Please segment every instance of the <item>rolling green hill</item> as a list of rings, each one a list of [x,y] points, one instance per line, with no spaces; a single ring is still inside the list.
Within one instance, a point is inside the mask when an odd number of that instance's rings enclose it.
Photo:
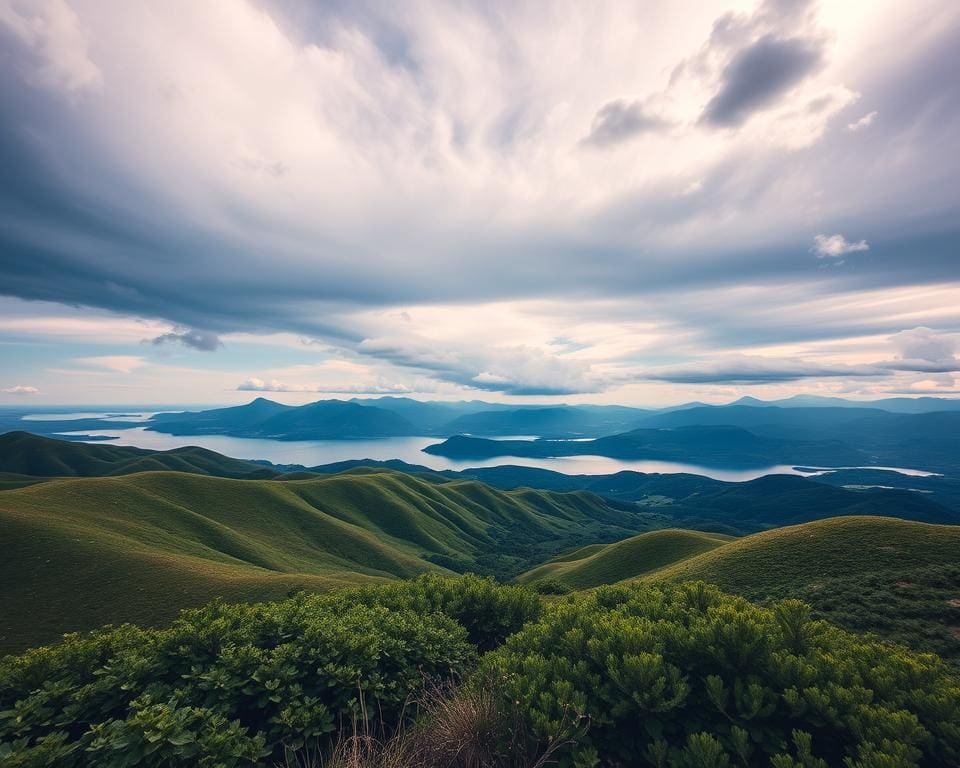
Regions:
[[[726,543],[732,537],[678,529],[667,529],[644,533],[616,543],[583,547],[547,562],[521,575],[516,581],[523,583],[529,583],[543,579],[555,579],[574,589],[585,589],[629,579],[664,567],[698,554],[712,550]]]
[[[97,477],[122,475],[148,471],[170,471],[239,478],[266,478],[278,474],[268,468],[251,462],[230,458],[209,450],[197,447],[187,447],[164,451],[158,451],[125,446],[79,443],[45,437],[26,432],[10,432],[0,436],[0,473],[40,477]]]
[[[0,650],[11,651],[56,639],[62,633],[126,620],[151,625],[171,620],[182,607],[198,605],[218,596],[232,600],[273,598],[298,589],[322,589],[340,583],[412,576],[428,570],[485,570],[509,574],[580,542],[618,539],[662,524],[658,517],[608,503],[590,493],[559,494],[534,490],[498,491],[471,480],[438,484],[397,472],[366,472],[300,480],[235,480],[184,473],[158,472],[116,477],[53,480],[0,493],[0,520],[5,556],[0,562]]]
[[[658,530],[612,544],[583,546],[517,576],[520,584],[551,579],[578,590],[627,581],[669,582],[704,581],[756,601],[798,597],[810,604],[819,616],[854,631],[873,632],[920,650],[936,652],[960,667],[960,526],[935,525],[882,517],[849,516],[832,518],[766,531],[736,539],[684,530]]]
[[[640,577],[652,581],[702,579],[754,600],[799,598],[812,605],[818,615],[855,632],[874,632],[919,650],[935,652],[960,667],[960,527],[928,524],[878,517],[840,517],[763,532],[729,542],[715,549]]]
[[[948,566],[960,563],[960,527],[928,524],[878,517],[842,517],[771,530],[734,540],[720,548],[677,563],[655,575],[656,579],[709,581],[726,590],[752,597],[785,596],[819,581],[839,577],[850,578],[868,573],[897,572],[919,566]]]
[[[527,486],[559,491],[586,490],[608,498],[634,502],[671,518],[670,526],[741,534],[841,515],[887,516],[933,523],[960,524],[960,484],[949,478],[934,477],[920,478],[873,470],[841,472],[838,488],[832,474],[810,478],[793,475],[769,475],[743,482],[728,482],[690,474],[649,474],[625,471],[610,475],[569,475],[532,467],[498,466],[442,474],[473,479],[507,490]],[[851,477],[857,484],[853,488],[841,487]],[[903,487],[874,487],[878,482],[882,486],[899,484]]]

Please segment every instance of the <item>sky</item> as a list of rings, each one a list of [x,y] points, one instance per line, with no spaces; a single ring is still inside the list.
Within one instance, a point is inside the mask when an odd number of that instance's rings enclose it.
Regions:
[[[0,0],[0,404],[242,403],[258,395],[296,404],[326,397],[401,395],[426,399],[655,405],[809,393],[863,399],[902,395],[960,396],[960,5],[954,0],[671,0],[579,2],[288,0]]]

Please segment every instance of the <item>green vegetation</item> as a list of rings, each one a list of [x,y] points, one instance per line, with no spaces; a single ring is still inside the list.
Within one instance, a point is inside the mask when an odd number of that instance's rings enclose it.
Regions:
[[[188,447],[165,451],[156,451],[126,446],[78,443],[44,437],[26,432],[11,432],[0,436],[0,473],[39,477],[90,477],[125,475],[140,472],[165,470],[225,477],[246,478],[269,477],[278,473],[255,463],[226,457],[212,451],[196,447]]]
[[[487,578],[426,575],[415,580],[294,597],[273,603],[227,605],[221,602],[184,612],[168,629],[108,628],[0,660],[0,761],[11,768],[161,768],[320,765],[342,768],[532,768],[547,754],[563,768],[639,765],[691,768],[771,765],[775,768],[937,768],[955,765],[960,755],[960,682],[939,659],[844,632],[811,616],[809,607],[793,599],[762,608],[701,583],[655,586],[636,582],[544,602],[527,588],[499,586]],[[458,690],[444,681],[466,680]]]
[[[797,590],[827,579],[897,572],[923,564],[927,566],[949,566],[960,562],[960,527],[934,525],[877,517],[841,517],[767,531],[732,541],[722,547],[678,563],[651,576],[659,580],[703,580],[749,598],[790,596]]]
[[[584,589],[617,582],[650,572],[720,546],[731,539],[727,536],[676,529],[668,529],[645,533],[616,543],[584,547],[536,567],[517,578],[520,583],[533,583],[545,579],[558,581],[574,589]]]
[[[129,626],[70,637],[59,644],[0,661],[0,758],[5,766],[24,768],[88,766],[260,766],[318,739],[326,743],[337,728],[360,717],[366,701],[386,724],[403,718],[408,699],[430,680],[449,678],[470,665],[477,653],[468,640],[468,630],[454,619],[467,607],[474,624],[506,607],[516,623],[502,626],[504,632],[515,631],[536,605],[516,589],[498,588],[473,577],[443,584],[429,581],[410,582],[383,592],[300,595],[282,602],[247,605],[214,604],[185,612],[167,629],[144,630]]]
[[[505,489],[532,487],[558,491],[585,490],[608,498],[635,503],[669,517],[671,526],[735,534],[749,533],[841,515],[880,515],[933,523],[960,524],[960,483],[942,477],[920,478],[873,470],[835,473],[841,477],[854,477],[860,484],[900,485],[896,488],[872,487],[856,490],[835,486],[834,473],[812,479],[794,475],[770,475],[743,482],[727,482],[690,474],[648,474],[626,471],[604,476],[571,476],[542,469],[512,466],[502,466],[467,470],[456,474]],[[915,486],[923,492],[909,490]]]
[[[796,597],[812,605],[816,615],[850,630],[875,633],[919,650],[935,652],[957,666],[960,661],[960,527],[932,525],[885,518],[852,517],[831,519],[764,532],[733,541],[717,549],[641,577],[652,581],[704,580],[755,601]]]
[[[561,764],[576,766],[650,765],[677,768],[770,765],[780,768],[951,766],[960,761],[960,684],[938,658],[855,636],[811,618],[808,606],[790,599],[765,609],[700,583],[658,587],[644,584],[610,587],[560,601],[481,661],[480,677],[492,680],[504,706],[516,706],[528,724],[530,734],[545,744],[562,737],[571,717],[582,718],[583,732]]]
[[[956,666],[960,660],[960,527],[931,525],[877,517],[842,517],[768,531],[737,539],[688,531],[652,531],[613,544],[584,546],[521,574],[517,580],[545,594],[563,594],[563,588],[583,589],[635,579],[651,582],[705,581],[757,602],[797,597],[812,605],[816,616],[851,630],[876,633],[919,650],[937,653]],[[541,587],[541,581],[555,584],[555,588]]]
[[[363,472],[293,481],[238,480],[165,472],[103,478],[56,480],[0,492],[0,519],[6,555],[0,562],[0,651],[12,652],[56,639],[63,633],[127,620],[151,627],[172,620],[180,608],[202,605],[217,596],[229,600],[276,599],[301,589],[324,590],[337,585],[413,576],[428,571],[483,571],[509,575],[570,546],[589,540],[612,540],[661,525],[659,517],[609,503],[589,493],[560,494],[529,490],[502,492],[472,481],[437,483],[397,472]]]

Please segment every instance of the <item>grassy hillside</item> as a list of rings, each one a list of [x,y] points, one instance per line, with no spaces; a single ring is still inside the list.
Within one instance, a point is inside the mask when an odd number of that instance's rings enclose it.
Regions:
[[[940,477],[920,478],[873,470],[840,473],[839,484],[830,474],[812,479],[793,475],[770,475],[743,482],[727,482],[690,474],[648,474],[626,471],[610,475],[567,475],[543,469],[512,466],[500,466],[467,470],[456,474],[506,489],[524,486],[561,491],[584,490],[617,500],[634,502],[671,518],[670,526],[743,534],[840,515],[887,516],[933,523],[960,524],[960,482]],[[842,478],[852,478],[853,488],[837,487],[851,481]],[[894,486],[899,483],[901,487],[871,487],[875,484]]]
[[[829,519],[764,532],[730,542],[722,548],[676,564],[657,575],[658,579],[710,581],[727,590],[750,596],[786,595],[822,579],[883,571],[897,571],[922,564],[947,566],[960,562],[960,527],[934,525],[877,517],[850,517]]]
[[[188,447],[160,451],[124,446],[70,442],[41,436],[26,432],[10,432],[0,436],[0,473],[45,477],[85,477],[122,475],[148,471],[173,471],[225,477],[246,478],[268,477],[277,473],[255,463],[227,457],[204,448]]]
[[[528,583],[544,579],[555,579],[574,589],[584,589],[617,582],[651,572],[721,546],[731,539],[727,536],[677,529],[668,529],[645,533],[616,543],[583,547],[547,562],[521,575],[517,580],[521,583]]]
[[[562,549],[589,540],[620,538],[659,525],[657,517],[615,507],[588,493],[559,494],[528,490],[501,492],[470,480],[438,484],[396,472],[372,472],[290,481],[224,479],[184,473],[159,472],[117,477],[54,480],[0,493],[0,521],[6,555],[0,562],[0,650],[11,651],[56,639],[63,632],[90,628],[109,622],[164,623],[183,607],[202,604],[219,595],[230,600],[272,598],[300,588],[321,589],[340,583],[412,576],[428,570],[493,570],[508,574]]]
[[[748,536],[642,577],[654,581],[704,580],[751,599],[797,597],[810,603],[819,615],[851,630],[875,632],[921,650],[930,650],[960,664],[960,527],[928,524],[876,517],[843,517],[768,531]]]
[[[960,667],[960,526],[926,524],[882,517],[849,516],[832,518],[758,533],[737,539],[685,530],[658,530],[612,544],[591,544],[565,553],[518,576],[520,583],[554,579],[576,590],[625,581],[675,582],[703,580],[755,601],[797,597],[809,603],[818,615],[853,631],[876,633],[919,650],[936,652]]]

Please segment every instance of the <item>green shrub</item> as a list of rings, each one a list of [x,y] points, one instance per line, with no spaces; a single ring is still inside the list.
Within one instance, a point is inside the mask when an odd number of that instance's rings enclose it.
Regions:
[[[450,617],[466,629],[470,641],[482,652],[498,647],[509,636],[520,630],[523,625],[539,617],[542,602],[535,592],[524,587],[499,585],[493,578],[469,575],[452,578],[427,573],[413,580],[372,587],[352,589],[335,594],[332,599],[340,600],[345,605],[361,602],[368,605],[378,605],[393,609],[411,610],[420,613],[440,613]]]
[[[463,627],[437,611],[343,601],[339,596],[301,595],[282,602],[247,605],[214,604],[186,612],[167,630],[141,630],[127,626],[67,638],[63,643],[2,660],[0,670],[0,762],[11,767],[69,766],[246,766],[311,741],[327,739],[338,724],[357,717],[364,701],[385,725],[399,721],[409,696],[421,690],[427,679],[448,678],[472,664],[476,656]]]
[[[566,765],[634,765],[647,764],[672,768],[753,765],[865,768],[876,766],[955,766],[960,758],[960,684],[939,658],[853,635],[811,617],[807,605],[789,600],[764,609],[701,583],[659,587],[640,585],[610,587],[560,601],[482,660],[478,675],[495,679],[503,702],[525,714],[528,731],[548,744],[574,715],[585,715],[588,723],[582,739],[565,755]]]
[[[558,579],[551,578],[540,579],[530,583],[528,586],[538,594],[543,595],[557,596],[569,594],[573,591],[572,587]]]

